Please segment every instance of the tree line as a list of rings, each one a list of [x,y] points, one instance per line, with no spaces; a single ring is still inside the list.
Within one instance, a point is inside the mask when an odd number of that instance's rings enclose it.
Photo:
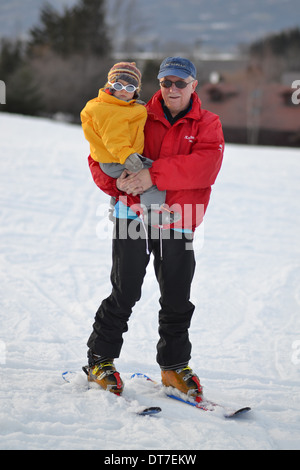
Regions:
[[[260,64],[265,76],[266,81],[267,80],[279,81],[284,72],[300,72],[300,29],[297,27],[269,35],[250,44],[249,51],[249,57]]]
[[[285,57],[287,61],[286,66],[290,71],[294,70],[299,71],[300,65],[300,29],[297,27],[267,36],[264,38],[253,42],[250,46],[250,54],[263,58],[266,54],[270,54],[276,57]]]
[[[1,107],[1,111],[32,115],[52,116],[57,113],[61,113],[71,121],[78,122],[80,111],[88,100],[96,96],[99,88],[105,84],[107,77],[107,72],[114,62],[111,56],[112,51],[110,31],[106,23],[105,8],[105,0],[80,0],[75,6],[67,8],[60,14],[48,3],[41,9],[39,25],[32,28],[29,32],[29,38],[25,43],[19,40],[2,39],[0,45],[0,79],[6,83],[6,105]]]
[[[80,111],[88,100],[96,96],[98,89],[105,84],[108,70],[115,63],[112,57],[114,37],[114,28],[109,28],[106,19],[106,0],[78,0],[76,6],[65,8],[61,14],[48,3],[41,9],[39,24],[30,30],[26,41],[2,39],[0,43],[0,78],[6,85],[6,104],[0,107],[1,111],[32,115],[51,116],[57,113],[62,113],[72,121],[78,122]],[[255,57],[263,63],[266,55],[274,57],[288,70],[300,69],[300,30],[296,28],[268,37],[249,46],[249,54]],[[143,85],[141,98],[146,102],[157,89],[157,82],[156,78],[159,62],[150,60],[143,63]],[[116,14],[114,27],[118,27],[118,18]],[[135,58],[128,56],[126,60],[135,60]],[[132,33],[128,36],[132,40]]]

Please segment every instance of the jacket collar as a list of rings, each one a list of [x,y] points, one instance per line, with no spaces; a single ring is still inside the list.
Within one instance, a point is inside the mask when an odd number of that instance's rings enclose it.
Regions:
[[[163,100],[161,90],[158,90],[149,101],[146,106],[148,112],[148,116],[154,119],[167,120],[165,116],[162,104]],[[190,110],[188,112],[183,118],[195,119],[200,120],[202,112],[201,109],[201,101],[197,93],[195,91],[191,97],[192,101],[192,105]]]

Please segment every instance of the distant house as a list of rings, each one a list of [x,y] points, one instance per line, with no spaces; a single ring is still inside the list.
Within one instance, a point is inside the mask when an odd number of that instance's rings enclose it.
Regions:
[[[207,83],[198,89],[203,108],[207,109],[219,115],[221,119],[225,136],[227,142],[255,144],[261,145],[290,146],[300,147],[300,104],[296,104],[292,97],[296,90],[292,88],[293,79],[287,83],[287,79],[280,83],[268,83],[257,80],[245,79],[241,77],[241,81],[235,80],[230,82],[222,81],[215,83]],[[300,81],[300,71],[297,77]]]

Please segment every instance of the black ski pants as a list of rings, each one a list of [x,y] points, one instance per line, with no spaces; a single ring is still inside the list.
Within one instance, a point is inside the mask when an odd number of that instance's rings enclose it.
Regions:
[[[191,345],[188,332],[195,306],[190,302],[190,290],[195,268],[195,261],[192,243],[192,234],[185,234],[171,230],[160,230],[148,226],[148,234],[139,219],[132,220],[122,219],[116,219],[114,228],[111,277],[112,289],[111,295],[102,302],[96,314],[92,333],[87,344],[93,354],[106,358],[119,358],[123,342],[123,333],[128,330],[128,322],[134,305],[140,299],[142,286],[151,252],[154,257],[154,265],[156,277],[160,287],[159,336],[157,347],[157,361],[161,368],[166,370],[185,366],[189,362],[191,354]]]

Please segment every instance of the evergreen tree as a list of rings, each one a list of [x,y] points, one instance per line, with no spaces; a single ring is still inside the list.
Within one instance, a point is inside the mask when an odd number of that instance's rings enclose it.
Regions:
[[[74,53],[78,50],[84,53],[92,53],[101,56],[107,56],[111,49],[109,37],[107,31],[107,27],[105,23],[105,2],[102,0],[80,0],[79,4],[74,9],[74,24],[76,31],[74,31]]]
[[[29,66],[23,65],[11,74],[7,82],[7,89],[6,104],[3,111],[7,112],[18,113],[26,115],[38,115],[41,110],[42,112],[43,106],[42,97],[39,90],[39,86]]]
[[[64,12],[60,15],[50,4],[46,4],[41,11],[40,20],[41,26],[31,29],[30,51],[34,51],[46,49],[50,49],[59,54],[64,56],[68,56],[74,54],[89,54],[101,56],[107,55],[110,51],[110,43],[105,22],[104,7],[104,0],[80,0],[78,4],[71,8],[65,8]]]
[[[268,36],[260,40],[256,41],[250,45],[250,52],[251,54],[263,57],[266,53],[266,52],[271,53],[276,56],[285,56],[291,49],[299,54],[300,52],[300,28],[292,28],[294,29],[287,30],[277,33]]]
[[[21,41],[15,40],[4,39],[1,41],[0,58],[0,79],[4,81],[6,86],[6,101],[5,105],[0,107],[0,111],[7,112],[16,112],[24,114],[36,115],[42,108],[41,96],[39,92],[39,87],[31,70],[30,66],[26,62],[26,57],[24,53],[24,46]]]
[[[22,49],[23,49],[21,41],[11,41],[7,39],[2,39],[0,46],[0,79],[5,80],[21,66],[23,65],[24,59]]]

